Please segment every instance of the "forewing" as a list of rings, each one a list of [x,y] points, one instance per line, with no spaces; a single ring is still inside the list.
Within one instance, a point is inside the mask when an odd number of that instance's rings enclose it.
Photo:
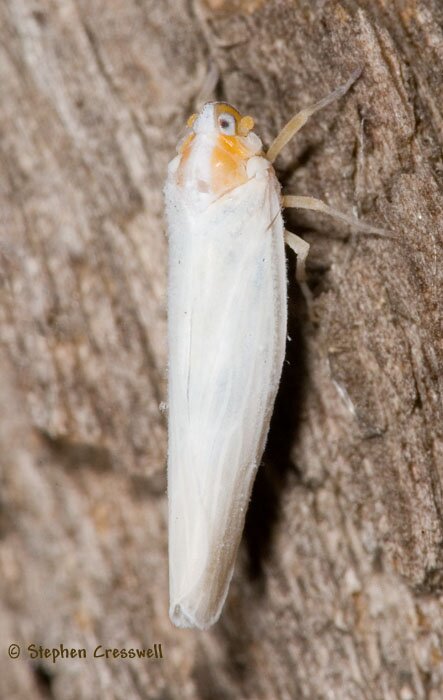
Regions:
[[[255,178],[216,201],[203,212],[193,211],[171,184],[167,193],[170,246],[169,293],[169,433],[168,490],[169,498],[171,616],[178,625],[207,627],[217,619],[226,596],[243,527],[245,513],[258,463],[262,455],[283,361],[286,333],[286,280],[283,231],[278,190],[272,173],[263,178]]]

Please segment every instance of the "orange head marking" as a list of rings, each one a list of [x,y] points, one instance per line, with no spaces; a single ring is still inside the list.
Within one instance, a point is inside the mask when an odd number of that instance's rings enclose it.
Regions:
[[[206,103],[198,115],[191,115],[186,124],[191,132],[180,147],[181,158],[179,170],[179,179],[183,183],[190,172],[189,167],[192,171],[192,176],[199,184],[206,183],[207,189],[203,190],[211,192],[217,196],[246,182],[248,178],[246,168],[248,159],[261,150],[261,143],[256,135],[251,132],[254,126],[254,120],[249,116],[243,116],[233,107],[226,103]],[[195,154],[192,165],[187,166],[191,153]]]
[[[191,114],[186,123],[186,125],[188,128],[192,128],[194,123],[198,116],[198,114],[196,113],[192,113],[194,114]]]
[[[177,175],[177,180],[179,185],[184,186],[186,166],[189,160],[191,154],[192,146],[193,142],[195,138],[195,134],[191,131],[182,141],[178,147],[178,152],[180,156],[180,162]],[[190,117],[188,121],[192,118]]]
[[[211,173],[212,179],[211,188],[214,193],[221,194],[242,184],[247,181],[246,165],[248,160],[253,154],[245,141],[246,137],[253,127],[254,123],[252,117],[244,117],[234,108],[230,105],[225,103],[215,103],[214,108],[214,119],[216,131],[216,138],[211,157]]]

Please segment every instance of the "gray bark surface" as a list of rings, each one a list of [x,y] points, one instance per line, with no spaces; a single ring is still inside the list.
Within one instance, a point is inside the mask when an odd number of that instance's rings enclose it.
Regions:
[[[443,8],[439,0],[297,0],[6,0],[0,6],[0,271],[1,275],[0,440],[0,697],[10,700],[285,699],[304,700],[440,700],[443,696],[443,575],[441,359],[441,266],[443,219]],[[174,630],[167,616],[166,416],[158,407],[166,398],[166,241],[161,188],[177,141],[214,65],[220,76],[216,94],[256,120],[256,129],[267,145],[296,110],[318,100],[340,84],[361,64],[363,75],[344,98],[315,116],[278,159],[277,168],[286,192],[320,197],[336,208],[393,231],[398,240],[352,235],[345,226],[315,213],[289,212],[286,223],[312,243],[308,269],[317,321],[311,323],[293,279],[296,259],[289,251],[290,315],[287,358],[264,461],[255,485],[233,582],[221,621],[207,633]],[[31,660],[25,648],[32,643],[46,647],[123,648],[162,645],[162,660],[96,659]],[[20,659],[7,658],[10,643],[22,646]]]

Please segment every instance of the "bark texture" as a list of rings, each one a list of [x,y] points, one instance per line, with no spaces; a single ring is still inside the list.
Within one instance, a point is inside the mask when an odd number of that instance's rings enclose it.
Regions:
[[[0,213],[1,219],[0,508],[0,696],[9,700],[284,699],[293,700],[438,700],[443,697],[443,574],[441,362],[441,266],[443,219],[443,9],[440,0],[6,0],[0,4]],[[216,95],[256,118],[257,130],[267,144],[290,116],[340,84],[361,64],[365,72],[346,97],[315,116],[277,161],[285,191],[322,197],[333,206],[396,232],[397,241],[350,235],[344,226],[315,214],[290,214],[287,225],[312,242],[308,279],[315,295],[316,324],[309,321],[295,284],[290,284],[290,329],[286,364],[264,461],[255,486],[235,576],[221,621],[208,633],[174,630],[167,617],[166,478],[166,419],[159,406],[166,396],[166,242],[160,189],[179,134],[214,66],[220,75]],[[162,642],[163,660],[94,659],[30,660],[26,645],[82,647],[148,647]],[[7,648],[14,641],[23,647],[19,659],[8,659]],[[295,258],[288,252],[290,278],[294,273]]]

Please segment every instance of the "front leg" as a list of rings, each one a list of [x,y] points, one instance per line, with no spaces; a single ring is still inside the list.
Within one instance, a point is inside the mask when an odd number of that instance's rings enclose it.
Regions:
[[[304,125],[311,116],[345,94],[361,74],[363,68],[357,68],[351,75],[347,82],[313,105],[303,109],[292,118],[283,128],[274,140],[266,154],[269,161],[273,163],[283,148]]]

